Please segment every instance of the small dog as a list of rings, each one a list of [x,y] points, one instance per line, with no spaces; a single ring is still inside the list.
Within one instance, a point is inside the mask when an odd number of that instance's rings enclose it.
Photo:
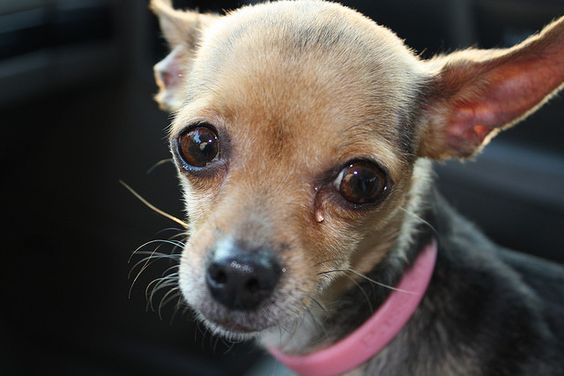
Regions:
[[[155,98],[162,108],[174,113],[170,134],[171,151],[178,169],[190,225],[189,236],[181,259],[179,284],[186,301],[211,331],[229,338],[255,338],[285,364],[302,375],[564,375],[564,267],[499,248],[452,209],[431,186],[431,160],[466,159],[475,156],[499,131],[508,128],[540,107],[564,86],[564,16],[514,48],[490,50],[470,49],[422,61],[395,34],[344,5],[317,0],[280,1],[241,8],[224,16],[176,10],[168,0],[152,0],[151,5],[172,52],[154,68],[160,92]]]

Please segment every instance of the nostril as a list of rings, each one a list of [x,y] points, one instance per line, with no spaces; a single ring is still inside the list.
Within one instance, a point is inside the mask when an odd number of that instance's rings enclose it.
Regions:
[[[259,291],[260,289],[260,284],[257,278],[251,278],[245,282],[245,288],[249,293],[253,294]]]
[[[219,284],[225,284],[227,281],[227,277],[226,273],[222,270],[217,270],[212,276],[213,280]]]
[[[217,265],[213,264],[214,265],[211,265],[209,269],[208,274],[211,280],[215,283],[219,285],[223,285],[227,283],[227,274],[225,270]]]

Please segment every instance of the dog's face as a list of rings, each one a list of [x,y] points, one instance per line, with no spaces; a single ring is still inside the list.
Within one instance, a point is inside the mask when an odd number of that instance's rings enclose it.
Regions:
[[[546,69],[529,57],[518,61],[544,75],[558,75],[513,106],[492,103],[503,94],[513,95],[527,77],[516,73],[516,64],[506,65],[502,52],[464,54],[421,63],[394,34],[351,10],[335,4],[316,1],[280,2],[248,7],[222,17],[175,11],[166,2],[152,1],[173,52],[155,68],[161,91],[157,98],[163,107],[176,111],[170,132],[171,148],[185,194],[186,209],[189,214],[190,234],[180,265],[180,286],[189,305],[215,330],[227,335],[250,336],[274,327],[283,327],[350,283],[339,271],[369,272],[391,249],[401,253],[400,241],[418,181],[419,157],[442,158],[472,156],[497,130],[519,118],[561,86],[563,72]],[[477,73],[484,75],[479,86],[472,85]],[[486,67],[493,58],[499,62]]]

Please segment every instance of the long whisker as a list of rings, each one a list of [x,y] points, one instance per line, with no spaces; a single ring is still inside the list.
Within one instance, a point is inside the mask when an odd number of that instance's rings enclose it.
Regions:
[[[366,301],[368,305],[371,312],[372,314],[374,311],[374,309],[371,301],[368,295],[362,286],[353,278],[350,275],[346,274],[345,275],[346,277],[354,283],[356,287],[360,290]]]
[[[318,275],[322,275],[327,274],[339,272],[343,273],[347,273],[349,272],[354,274],[378,286],[389,289],[391,290],[409,294],[415,294],[414,292],[402,289],[397,288],[377,281],[372,279],[369,277],[353,269],[348,268],[350,269],[335,269],[318,273]]]
[[[174,273],[162,278],[157,279],[160,281],[153,285],[154,286],[152,290],[148,299],[149,307],[154,311],[155,309],[153,305],[153,300],[156,293],[162,289],[177,285],[177,280],[178,274]]]
[[[180,288],[178,286],[171,289],[165,294],[162,297],[158,307],[158,314],[160,319],[162,320],[162,308],[168,304],[169,302],[173,300],[178,296]]]
[[[128,280],[131,276],[131,273],[135,270],[137,266],[144,262],[146,263],[144,264],[136,275],[131,284],[128,294],[128,298],[131,299],[131,295],[134,287],[138,279],[149,266],[151,263],[151,259],[155,257],[161,258],[159,257],[161,256],[155,256],[155,254],[158,250],[160,246],[160,245],[155,248],[155,249],[149,256],[144,258],[140,261],[135,264],[131,269],[128,275]]]
[[[154,309],[152,305],[152,299],[154,291],[154,289],[162,283],[166,282],[170,279],[166,277],[160,277],[155,279],[150,282],[149,283],[145,289],[145,296],[147,303],[146,309],[149,310],[150,307],[154,311]]]
[[[132,194],[145,205],[150,209],[162,216],[170,220],[175,222],[180,225],[184,228],[188,229],[188,223],[185,222],[170,214],[163,211],[155,206],[145,199],[132,188],[122,180],[119,180],[120,184],[121,184]]]
[[[312,296],[309,296],[310,299],[315,303],[326,313],[330,312],[329,311],[319,300]]]
[[[152,244],[159,243],[163,243],[172,245],[179,248],[184,248],[185,244],[179,241],[174,240],[160,239],[156,239],[147,242],[136,248],[131,255],[128,260],[128,263],[130,263],[132,258],[137,254],[145,247]]]
[[[413,217],[419,221],[420,222],[426,225],[436,234],[438,234],[437,230],[427,221],[418,215],[408,210],[403,207],[399,207],[399,209],[403,211],[405,213]]]
[[[171,326],[173,323],[175,318],[179,311],[182,306],[183,301],[182,294],[179,294],[177,298],[177,303],[176,301],[175,307],[171,316],[169,323]]]
[[[189,234],[187,232],[183,231],[170,237],[171,240],[174,239],[182,237],[187,237]]]
[[[305,319],[305,315],[298,315],[299,318],[295,320],[294,326],[292,327],[291,332],[289,332],[288,330],[284,330],[288,333],[293,333],[290,336],[290,338],[294,337],[298,329],[303,323]]]
[[[155,252],[154,254],[151,250],[151,252],[147,251],[149,252],[143,252],[142,254],[148,255],[137,262],[134,266],[134,268],[148,259],[152,260],[153,259],[157,260],[164,259],[168,260],[177,261],[180,259],[181,255],[179,254],[170,254],[159,252]]]
[[[139,255],[145,256],[134,263],[128,275],[129,279],[136,270],[137,272],[129,290],[129,296],[131,297],[132,291],[136,283],[142,274],[152,265],[158,261],[163,260],[167,260],[174,264],[169,266],[161,273],[161,277],[154,279],[148,283],[145,289],[145,297],[147,304],[146,308],[158,313],[160,319],[163,319],[163,309],[172,301],[176,300],[173,309],[170,321],[171,325],[174,319],[179,312],[185,314],[188,308],[182,305],[183,300],[178,283],[178,276],[179,260],[181,256],[180,250],[184,249],[185,243],[181,241],[173,238],[188,235],[184,229],[172,228],[168,228],[161,231],[160,233],[167,231],[178,231],[179,233],[168,239],[157,239],[149,241],[143,244],[136,249],[128,260],[130,264],[134,256]],[[153,250],[143,250],[143,248],[154,244],[158,245]],[[161,295],[158,306],[155,307],[154,302],[157,294]],[[160,250],[165,245],[171,246],[171,249],[165,252]],[[160,294],[161,290],[166,290],[164,294]]]
[[[147,256],[138,261],[132,268],[130,272],[129,277],[130,279],[131,274],[140,264],[144,264],[140,271],[136,276],[133,282],[134,283],[142,272],[146,270],[149,265],[158,260],[166,259],[167,260],[178,261],[180,255],[172,255],[166,254],[159,252],[157,252],[158,248]]]
[[[327,337],[327,333],[326,329],[323,324],[319,319],[319,318],[314,315],[311,311],[311,309],[307,306],[304,307],[307,314],[309,314],[312,319],[312,320],[317,327],[322,331],[324,336]]]
[[[391,290],[399,292],[413,295],[416,294],[415,292],[397,288],[377,281],[353,269],[350,268],[346,270],[372,283],[378,286],[390,289]]]
[[[157,232],[157,234],[161,234],[163,233],[175,231],[176,232],[182,232],[185,230],[175,227],[166,227],[168,228],[161,229],[161,230]]]
[[[170,267],[165,270],[162,274],[162,276],[165,276],[166,275],[171,271],[175,269],[178,269],[179,267],[179,265],[174,265]]]
[[[152,173],[155,169],[167,163],[171,163],[173,162],[172,158],[166,158],[168,159],[163,159],[157,162],[146,171],[147,176],[148,175]]]
[[[150,261],[156,259],[170,259],[176,261],[180,258],[180,254],[173,253],[176,248],[183,248],[184,244],[180,242],[165,240],[158,240],[145,243],[142,247],[154,243],[161,243],[154,250],[149,252],[145,251],[140,251],[140,248],[136,249],[133,255],[130,257],[128,262],[131,262],[131,258],[136,254],[144,255],[150,255],[142,259],[132,266],[127,278],[131,278],[131,273],[142,263],[145,263],[139,272],[136,276],[132,284],[133,285],[139,277],[147,268],[150,264]],[[171,244],[174,246],[170,253],[166,254],[158,251],[163,244]]]

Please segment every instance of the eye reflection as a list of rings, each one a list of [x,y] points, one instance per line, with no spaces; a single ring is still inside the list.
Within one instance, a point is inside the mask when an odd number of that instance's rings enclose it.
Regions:
[[[385,172],[377,165],[369,161],[354,161],[341,170],[335,181],[335,186],[343,198],[349,202],[360,205],[377,201],[387,189],[387,180]]]
[[[196,167],[204,167],[218,158],[219,152],[219,138],[215,130],[206,125],[200,125],[181,134],[178,139],[178,151],[180,156],[186,164]]]

